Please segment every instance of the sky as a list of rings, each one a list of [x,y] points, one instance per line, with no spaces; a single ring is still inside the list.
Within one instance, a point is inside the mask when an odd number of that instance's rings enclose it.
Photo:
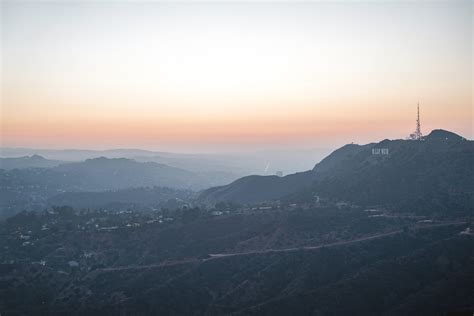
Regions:
[[[473,135],[473,5],[473,1],[321,2],[116,2],[110,1],[48,2],[2,1],[1,6],[1,147],[74,148],[139,148],[191,152],[284,148],[330,147],[352,142],[363,143],[390,138],[404,138],[415,129],[416,105],[420,103],[422,130],[425,134],[435,128],[445,128],[472,139]]]

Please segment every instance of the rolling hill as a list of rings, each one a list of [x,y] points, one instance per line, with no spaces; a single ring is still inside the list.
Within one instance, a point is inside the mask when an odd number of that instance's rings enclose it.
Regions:
[[[20,157],[0,158],[0,169],[10,170],[13,169],[38,168],[48,168],[55,167],[61,164],[66,163],[64,161],[47,159],[42,156],[34,154],[35,155]]]
[[[0,169],[0,218],[7,217],[23,210],[39,210],[51,204],[47,201],[56,195],[63,195],[56,199],[51,199],[54,203],[74,201],[74,205],[81,205],[85,204],[77,201],[77,194],[64,195],[64,192],[90,192],[89,195],[85,194],[81,196],[93,196],[93,200],[97,199],[98,194],[93,194],[92,192],[118,190],[147,187],[166,187],[174,189],[199,190],[210,187],[221,182],[212,174],[199,174],[186,170],[152,162],[141,163],[130,159],[116,158],[111,159],[102,157],[79,162],[64,164],[50,168]],[[122,203],[136,203],[137,196],[127,194],[118,200]],[[111,195],[103,193],[100,198],[107,198]],[[130,201],[125,201],[123,197],[129,197]],[[110,202],[116,201],[114,196]]]
[[[208,189],[201,194],[200,200],[206,203],[214,203],[222,201],[230,201],[244,203],[258,203],[272,200],[288,198],[298,201],[306,200],[316,194],[326,198],[347,201],[362,205],[382,205],[418,211],[444,211],[448,209],[454,209],[462,212],[471,211],[473,203],[474,181],[474,142],[448,131],[435,130],[421,141],[403,140],[384,140],[380,142],[363,145],[349,144],[338,149],[325,158],[310,171],[283,177],[261,177],[253,176],[240,179],[226,186]],[[421,204],[424,210],[419,209]]]
[[[223,201],[239,203],[256,203],[270,200],[274,200],[292,194],[309,186],[313,182],[314,174],[310,171],[289,175],[284,177],[272,176],[248,176],[237,180],[228,185],[224,186],[216,187],[205,190],[199,197],[199,201],[207,204],[211,204],[216,202]]]

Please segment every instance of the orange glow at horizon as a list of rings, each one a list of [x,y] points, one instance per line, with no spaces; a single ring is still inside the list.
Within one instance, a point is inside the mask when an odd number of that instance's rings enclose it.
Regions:
[[[361,140],[376,141],[384,137],[402,138],[413,129],[413,114],[409,118],[402,112],[394,113],[388,118],[383,120],[358,113],[346,112],[344,117],[330,117],[331,112],[324,116],[322,112],[315,111],[314,113],[281,113],[270,116],[226,117],[137,117],[117,116],[73,118],[69,117],[43,118],[38,121],[34,119],[28,120],[24,118],[17,121],[5,122],[2,126],[4,139],[14,140],[13,144],[3,142],[2,146],[35,146],[34,139],[53,140],[64,147],[75,147],[71,140],[83,146],[93,143],[99,138],[104,145],[148,144],[187,144],[192,143],[213,144],[271,144],[299,142],[316,142],[329,143],[325,138],[336,139],[348,142],[352,140],[355,132]],[[457,131],[458,125],[445,126],[442,121],[430,121],[430,115],[426,115],[422,112],[423,125],[425,134],[432,129],[441,127]],[[468,126],[471,122],[469,117],[456,117],[456,121]],[[440,114],[452,116],[453,112]]]

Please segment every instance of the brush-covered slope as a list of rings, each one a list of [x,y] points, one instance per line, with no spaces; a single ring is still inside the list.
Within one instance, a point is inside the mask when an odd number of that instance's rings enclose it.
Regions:
[[[256,203],[274,200],[293,194],[311,185],[313,178],[313,171],[308,171],[289,175],[284,177],[272,176],[258,176],[254,175],[241,178],[228,185],[211,188],[203,191],[199,197],[199,201],[207,204],[211,204],[222,201],[241,203]]]
[[[466,140],[460,136],[444,130],[435,130],[421,141],[403,140],[384,140],[380,142],[363,145],[349,144],[336,150],[315,166],[313,170],[280,178],[273,176],[253,176],[240,179],[226,186],[208,189],[201,194],[201,200],[209,203],[223,201],[253,203],[284,198],[290,196],[296,200],[310,198],[315,194],[332,199],[349,201],[357,204],[368,205],[380,204],[417,210],[418,204],[422,204],[424,209],[429,208],[445,209],[452,208],[464,212],[472,208],[474,187],[474,142]]]
[[[364,205],[381,204],[416,211],[421,208],[425,211],[443,211],[449,209],[453,211],[469,211],[473,206],[474,178],[474,142],[468,141],[453,133],[441,130],[435,130],[421,141],[395,140],[385,140],[380,143],[358,146],[342,159],[329,168],[323,168],[323,164],[329,164],[324,160],[313,169],[317,180],[310,190],[325,196],[345,200]],[[388,154],[374,154],[373,149],[377,151],[388,150]]]

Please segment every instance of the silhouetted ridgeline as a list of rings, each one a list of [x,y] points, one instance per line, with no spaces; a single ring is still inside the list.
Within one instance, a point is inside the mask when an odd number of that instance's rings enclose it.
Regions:
[[[465,213],[471,211],[474,204],[474,143],[448,131],[435,130],[421,141],[403,140],[386,140],[365,145],[348,144],[335,151],[315,166],[313,170],[280,178],[276,177],[261,177],[253,176],[240,179],[226,186],[208,189],[201,194],[200,200],[206,203],[215,203],[221,201],[230,201],[242,203],[253,203],[281,199],[300,201],[310,199],[317,195],[327,198],[355,203],[361,205],[382,205],[397,208],[401,211],[440,212],[456,212]]]
[[[58,165],[56,161],[47,160],[37,156],[17,159],[13,158],[5,158],[3,162],[7,161],[10,166],[16,165],[15,169],[8,170],[0,169],[0,218],[4,218],[23,210],[40,210],[49,205],[48,200],[55,196],[68,192],[91,192],[117,190],[145,187],[167,187],[175,189],[198,190],[210,187],[221,183],[228,175],[221,176],[215,172],[197,173],[154,162],[138,162],[134,160],[122,158],[102,158],[88,159],[82,162],[66,163]],[[46,164],[52,164],[50,168],[26,168],[18,169],[19,166],[33,166],[36,161]],[[136,203],[131,194],[124,194],[132,199],[127,203]],[[73,206],[79,205],[82,203],[74,203]],[[63,201],[65,202],[71,201],[70,198]],[[108,195],[103,193],[102,198]],[[97,195],[92,199],[98,199]],[[62,201],[60,197],[56,201]],[[123,199],[119,201],[126,203]]]
[[[207,204],[210,204],[222,201],[241,203],[256,203],[278,199],[308,187],[314,179],[314,174],[308,171],[285,176],[286,177],[270,176],[260,176],[254,175],[241,178],[226,186],[216,187],[208,189],[201,193],[199,200]]]
[[[0,158],[0,169],[10,170],[13,169],[38,168],[48,168],[55,167],[61,164],[66,163],[64,161],[47,159],[39,155],[35,154],[31,156],[18,157],[14,158]]]

